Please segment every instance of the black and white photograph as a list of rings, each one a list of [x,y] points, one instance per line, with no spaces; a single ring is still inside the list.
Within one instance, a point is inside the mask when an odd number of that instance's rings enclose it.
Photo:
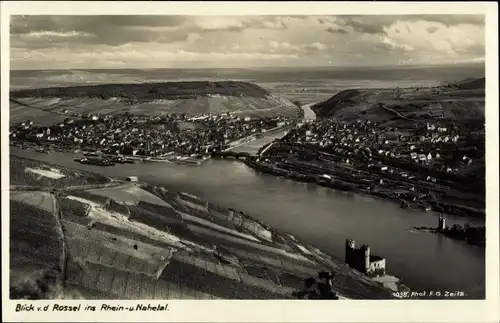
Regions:
[[[498,79],[488,79],[487,36],[491,31],[484,14],[445,14],[336,13],[256,14],[170,14],[168,10],[138,14],[106,11],[85,15],[76,9],[62,14],[10,14],[2,27],[8,28],[8,70],[1,64],[9,82],[2,96],[2,157],[3,175],[8,176],[2,219],[4,252],[8,254],[7,287],[3,297],[24,305],[32,301],[60,301],[49,307],[55,312],[62,310],[63,301],[73,301],[71,311],[119,311],[124,319],[129,311],[169,311],[167,300],[305,300],[293,306],[329,299],[334,307],[352,300],[426,300],[485,301],[490,287],[498,294],[498,280],[488,281],[486,248],[496,244],[494,271],[498,272],[498,231],[487,239],[486,222],[498,225],[498,205],[486,205],[490,189],[498,193],[498,173],[489,173],[489,168],[498,170],[498,146],[487,147],[491,137],[498,137],[498,93],[492,103],[485,89],[492,83],[498,92]],[[486,125],[486,107],[496,109],[493,128]],[[486,208],[496,220],[487,221]],[[96,305],[80,301],[104,301]],[[119,302],[141,300],[141,304]]]

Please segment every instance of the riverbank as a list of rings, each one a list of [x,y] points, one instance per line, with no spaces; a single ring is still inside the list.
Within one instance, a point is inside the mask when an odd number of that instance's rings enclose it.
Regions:
[[[339,281],[334,281],[334,287],[343,298],[366,299],[390,299],[395,288],[374,281],[337,262],[316,248],[288,234],[272,228],[242,212],[211,203],[189,193],[172,191],[145,183],[134,184],[115,181],[108,186],[83,187],[75,186],[73,182],[80,177],[78,172],[57,166],[14,157],[16,161],[11,166],[11,178],[14,182],[25,181],[22,168],[29,167],[33,168],[50,167],[67,175],[68,180],[65,185],[51,191],[61,205],[61,210],[66,228],[73,239],[79,239],[81,244],[87,244],[90,249],[89,258],[94,246],[90,242],[74,234],[73,229],[86,224],[96,240],[101,235],[115,235],[120,242],[125,236],[136,240],[137,249],[144,250],[151,247],[149,243],[159,247],[156,243],[149,242],[167,234],[179,236],[178,238],[168,237],[170,245],[179,239],[186,245],[225,261],[215,266],[228,266],[227,259],[240,259],[237,263],[242,265],[250,275],[256,275],[262,279],[270,279],[262,270],[269,266],[281,272],[296,275],[296,279],[281,277],[281,283],[268,282],[267,294],[273,290],[272,298],[289,298],[292,290],[300,287],[301,279],[314,275],[321,270],[333,271]],[[169,210],[172,206],[191,230],[196,232],[197,239],[173,222],[159,219],[174,216]],[[224,288],[211,291],[212,286],[199,291],[217,297],[228,298]],[[254,278],[248,280],[229,280],[233,284],[255,285]],[[401,292],[409,290],[405,285],[397,284],[397,291]],[[123,223],[112,220],[118,217],[125,217]],[[260,262],[259,270],[249,263]],[[79,212],[81,203],[90,205]],[[253,249],[259,252],[260,256],[253,258]],[[186,261],[185,256],[179,258],[174,256],[177,261]],[[161,229],[166,223],[169,228],[168,232]],[[201,280],[200,283],[211,286],[209,282]],[[244,298],[255,298],[255,288],[254,294]],[[33,177],[31,184],[37,181],[37,177]],[[219,247],[211,251],[214,243]],[[209,270],[205,266],[197,270]],[[23,194],[17,186],[18,194]],[[74,261],[70,260],[74,271]],[[191,283],[188,288],[196,288]],[[145,236],[141,240],[137,235]],[[131,295],[120,295],[126,298]],[[131,237],[131,229],[135,238]],[[270,259],[278,259],[277,263]],[[94,285],[91,290],[99,287]],[[58,179],[48,179],[53,182]],[[207,228],[202,230],[200,225]],[[288,258],[293,260],[290,264]]]
[[[349,237],[371,245],[373,250],[387,259],[390,273],[402,279],[403,283],[413,290],[446,289],[466,290],[468,299],[484,299],[484,250],[450,239],[443,239],[436,235],[408,231],[408,226],[431,226],[435,224],[437,214],[409,209],[401,209],[398,205],[356,194],[334,190],[315,185],[300,184],[296,181],[259,173],[239,161],[210,159],[200,167],[188,167],[167,163],[140,163],[119,165],[107,168],[75,163],[73,154],[54,153],[49,155],[39,154],[34,151],[11,148],[9,154],[39,160],[54,164],[102,174],[125,180],[129,176],[138,176],[140,180],[175,191],[191,192],[205,200],[240,210],[282,232],[288,232],[295,237],[312,245],[323,251],[340,263],[344,258],[345,237]],[[464,219],[450,215],[446,218],[448,224],[463,223]],[[484,221],[471,219],[471,225],[484,225]],[[396,249],[394,241],[407,247]],[[430,250],[440,250],[438,259]]]
[[[412,227],[412,230],[429,233],[437,234],[442,235],[451,239],[464,242],[471,245],[484,248],[486,244],[485,233],[485,227],[472,227],[467,225],[463,226],[456,225],[450,228],[446,228],[441,230],[436,228],[426,227]]]
[[[279,133],[284,132],[294,127],[303,116],[303,111],[298,109],[297,119],[277,126],[269,129],[262,129],[247,136],[232,141],[226,144],[227,148],[221,149],[221,146],[217,149],[212,149],[210,153],[208,148],[202,153],[187,155],[180,155],[173,152],[158,154],[149,154],[146,150],[139,154],[133,153],[120,153],[116,152],[112,149],[106,149],[90,148],[80,145],[77,141],[71,144],[40,140],[27,140],[30,138],[24,140],[15,136],[10,137],[10,146],[25,149],[35,149],[40,153],[50,154],[53,151],[59,152],[80,153],[104,159],[116,159],[123,158],[128,161],[139,161],[147,163],[151,162],[160,163],[173,163],[181,165],[196,166],[200,166],[215,153],[222,152],[228,152],[257,141],[272,137]],[[113,160],[105,161],[100,163],[96,161],[94,164],[100,166],[114,166]]]
[[[264,133],[254,134],[244,138],[239,139],[229,144],[229,148],[219,151],[214,152],[209,155],[200,157],[183,157],[179,156],[161,157],[144,157],[130,156],[122,155],[125,157],[132,159],[137,159],[143,162],[155,162],[174,163],[179,165],[200,166],[214,156],[223,156],[225,155],[230,156],[234,155],[233,151],[240,147],[256,142],[260,140],[265,140],[272,137],[281,132],[287,133],[285,132],[294,126],[287,126],[281,127],[281,126],[270,129]],[[115,157],[118,155],[105,155]],[[250,154],[244,153],[242,155],[248,155]]]
[[[278,164],[272,164],[264,162],[260,162],[258,157],[252,156],[244,159],[246,165],[260,172],[270,174],[276,176],[289,178],[298,182],[309,183],[337,190],[355,193],[391,201],[400,204],[401,208],[413,208],[425,211],[432,210],[438,212],[476,218],[484,219],[485,215],[484,211],[457,205],[447,204],[434,200],[412,202],[402,197],[395,190],[388,188],[375,190],[366,183],[370,181],[369,176],[362,180],[357,180],[349,175],[349,173],[337,172],[330,169],[326,170],[313,167],[306,167],[302,165],[295,165],[292,161]]]
[[[229,145],[231,146],[221,152],[226,152],[238,150],[239,152],[243,152],[246,150],[242,147],[255,142],[265,140],[269,138],[274,138],[278,134],[283,132],[284,134],[296,125],[289,125],[287,126],[274,128],[262,133],[252,135],[248,137],[239,140]],[[264,145],[268,143],[269,142],[265,142]]]
[[[437,215],[432,211],[425,212],[411,208],[400,208],[398,204],[341,191],[260,173],[242,163],[231,160],[208,160],[199,167],[186,167],[170,163],[140,163],[104,168],[76,163],[72,160],[76,155],[55,153],[46,155],[11,148],[11,154],[19,154],[49,162],[121,178],[134,175],[151,183],[177,191],[193,192],[207,200],[241,210],[283,232],[290,232],[294,236],[315,246],[332,256],[342,260],[344,256],[344,244],[346,235],[371,246],[373,250],[386,257],[389,271],[399,277],[414,290],[464,290],[468,299],[485,299],[485,255],[483,249],[437,235],[408,231],[409,226],[434,226]],[[399,70],[394,73],[390,71],[330,71],[307,73],[294,70],[278,77],[271,73],[251,75],[248,79],[261,79],[263,87],[286,98],[297,99],[305,103],[326,100],[335,92],[342,89],[362,87],[393,87],[397,83],[400,87],[431,84],[450,79],[460,79],[474,75],[472,70],[454,67],[441,79],[442,69]],[[18,86],[38,87],[55,86],[60,74],[69,74],[75,80],[74,72],[88,80],[96,73],[92,71],[57,71],[42,75],[35,71],[28,76],[13,71],[11,83]],[[138,76],[107,74],[105,80],[123,84],[125,76],[129,82],[137,78],[151,80],[169,77],[181,79],[186,75],[178,75],[176,71],[160,72],[149,71],[134,71]],[[249,71],[235,74],[224,74],[220,78],[229,79],[248,76]],[[447,223],[464,223],[464,219],[449,215]],[[195,70],[193,78],[204,78],[209,76]],[[184,112],[192,108],[181,104],[178,109]],[[472,219],[475,225],[484,225],[484,221]],[[251,152],[259,150],[252,142]],[[240,146],[237,151],[244,150],[247,146]],[[309,83],[303,92],[304,83]]]

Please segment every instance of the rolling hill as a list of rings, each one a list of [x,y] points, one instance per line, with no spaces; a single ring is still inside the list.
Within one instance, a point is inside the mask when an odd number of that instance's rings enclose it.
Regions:
[[[247,116],[259,117],[280,115],[289,116],[296,116],[298,108],[294,104],[287,100],[274,96],[264,89],[254,84],[236,81],[213,82],[203,81],[188,81],[182,82],[147,83],[135,84],[107,84],[83,86],[61,87],[16,90],[10,92],[10,114],[11,122],[18,122],[24,120],[28,117],[41,124],[45,123],[62,121],[73,113],[116,114],[127,112],[134,114],[154,116],[169,114],[218,114],[230,112]]]
[[[351,89],[342,91],[325,101],[311,107],[319,118],[335,117],[340,120],[367,119],[383,122],[396,119],[417,120],[429,119],[442,117],[455,120],[484,119],[485,95],[485,78],[479,78],[460,81],[431,88],[401,88],[379,89]]]

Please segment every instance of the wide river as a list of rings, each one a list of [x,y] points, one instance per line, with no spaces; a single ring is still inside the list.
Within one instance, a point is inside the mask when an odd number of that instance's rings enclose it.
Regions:
[[[77,156],[67,153],[54,153],[47,155],[11,147],[11,154],[33,158],[68,167],[77,168],[122,178],[133,174],[153,184],[197,194],[215,203],[242,210],[279,230],[287,232],[317,247],[334,257],[343,260],[345,239],[352,238],[359,244],[370,244],[373,253],[387,258],[387,272],[401,278],[405,284],[414,290],[425,291],[465,291],[470,298],[484,298],[485,282],[485,249],[437,235],[411,231],[409,226],[436,226],[438,217],[435,213],[404,209],[393,203],[288,180],[258,173],[241,162],[224,160],[209,160],[201,166],[186,166],[161,163],[139,163],[105,168],[77,163],[72,160]],[[448,216],[448,224],[464,223],[466,219]],[[484,221],[475,220],[471,224],[484,226]]]

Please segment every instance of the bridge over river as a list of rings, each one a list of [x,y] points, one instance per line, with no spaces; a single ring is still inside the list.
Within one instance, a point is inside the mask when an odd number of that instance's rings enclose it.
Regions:
[[[280,130],[267,133],[261,138],[256,139],[243,144],[231,149],[231,151],[237,153],[246,152],[252,154],[256,154],[260,148],[277,139],[281,138],[286,135],[286,132],[292,128],[290,127],[288,128],[284,128]],[[307,121],[316,120],[316,115],[311,108],[315,103],[312,103],[301,106],[304,112],[303,121]]]

